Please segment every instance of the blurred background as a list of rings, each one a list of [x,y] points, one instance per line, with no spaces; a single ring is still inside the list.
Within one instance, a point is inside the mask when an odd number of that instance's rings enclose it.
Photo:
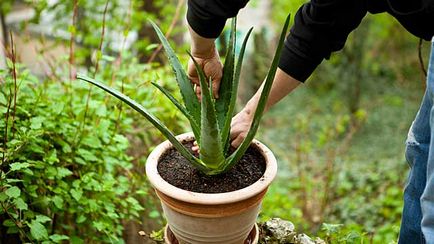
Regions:
[[[178,134],[190,130],[185,119],[162,94],[152,87],[151,81],[156,81],[178,96],[176,82],[156,36],[147,20],[152,19],[159,25],[174,47],[183,63],[187,64],[189,45],[185,18],[186,0],[31,0],[1,0],[0,8],[0,113],[4,119],[0,120],[1,155],[0,176],[0,243],[42,242],[51,243],[153,243],[148,236],[161,237],[161,229],[165,224],[158,201],[148,183],[144,171],[144,163],[149,152],[164,139],[148,122],[116,100],[74,78],[77,72],[85,73],[121,90],[151,111]],[[424,72],[429,52],[429,45],[408,33],[390,16],[384,14],[368,15],[358,29],[349,36],[345,48],[322,63],[309,80],[265,115],[257,137],[275,152],[279,163],[278,178],[271,187],[264,201],[260,221],[279,217],[293,222],[298,230],[333,243],[396,243],[403,204],[402,193],[409,169],[404,157],[405,141],[408,129],[417,111],[424,92]],[[238,37],[241,41],[249,27],[254,26],[254,36],[250,41],[243,68],[238,107],[242,108],[266,75],[277,42],[276,38],[288,13],[294,15],[305,0],[252,0],[239,14]],[[226,29],[217,41],[220,53],[225,56]]]

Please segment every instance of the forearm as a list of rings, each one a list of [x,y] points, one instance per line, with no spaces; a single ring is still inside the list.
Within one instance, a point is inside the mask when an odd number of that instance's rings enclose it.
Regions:
[[[301,82],[295,79],[283,71],[279,68],[278,68],[267,100],[264,112],[268,111],[271,107],[277,103],[296,88]],[[246,109],[248,113],[252,113],[253,114],[256,109],[258,103],[261,95],[264,83],[261,86],[255,94],[249,101],[246,105],[245,109]]]
[[[196,33],[189,25],[189,31],[191,39],[191,53],[194,57],[201,58],[207,58],[214,54],[215,50],[215,39],[213,38],[205,38]]]

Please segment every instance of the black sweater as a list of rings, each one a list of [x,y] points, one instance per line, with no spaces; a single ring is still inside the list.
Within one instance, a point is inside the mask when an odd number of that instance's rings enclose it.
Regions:
[[[312,0],[300,7],[295,16],[294,24],[287,36],[279,65],[281,69],[294,78],[303,82],[307,79],[324,58],[328,58],[332,52],[342,49],[349,33],[357,27],[367,12],[374,13],[387,12],[397,19],[408,31],[417,36],[429,41],[434,35],[434,0]],[[239,10],[247,4],[248,0],[188,0],[188,6],[187,19],[191,27],[200,35],[207,38],[215,38],[221,33],[227,18],[236,16]]]

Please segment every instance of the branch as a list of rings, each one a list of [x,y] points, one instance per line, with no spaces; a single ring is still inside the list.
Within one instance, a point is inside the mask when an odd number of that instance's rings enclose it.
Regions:
[[[17,81],[16,62],[16,54],[15,45],[13,40],[12,31],[10,32],[10,36],[11,44],[10,42],[11,48],[11,54],[12,54],[11,58],[13,66],[12,68],[12,72],[14,84],[14,93],[13,97],[14,99],[14,103],[12,117],[12,123],[11,127],[12,135],[14,135],[15,131],[13,130],[14,126],[16,110],[17,96]]]
[[[73,7],[72,27],[74,28],[71,32],[70,40],[69,53],[69,73],[70,83],[75,77],[75,69],[73,72],[74,62],[74,53],[75,33],[75,29],[76,21],[78,13],[78,0],[74,0]]]

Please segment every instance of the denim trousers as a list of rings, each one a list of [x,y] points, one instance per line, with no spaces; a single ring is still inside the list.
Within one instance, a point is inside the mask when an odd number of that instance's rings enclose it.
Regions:
[[[417,244],[421,243],[434,244],[434,141],[430,140],[434,137],[434,44],[432,41],[430,58],[426,83],[426,90],[419,110],[412,124],[407,137],[405,155],[410,167],[409,177],[404,192],[404,206],[398,244]]]

